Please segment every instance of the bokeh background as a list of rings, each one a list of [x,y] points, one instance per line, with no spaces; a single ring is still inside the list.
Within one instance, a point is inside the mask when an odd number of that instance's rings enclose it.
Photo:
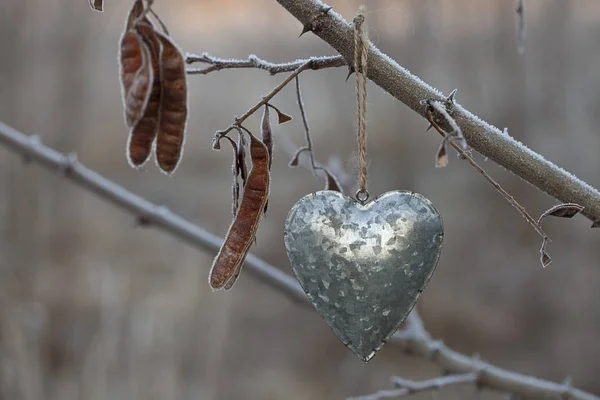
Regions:
[[[157,230],[137,228],[133,217],[0,147],[0,397],[6,399],[338,399],[389,387],[390,375],[419,379],[440,375],[440,369],[424,361],[406,356],[389,344],[367,365],[346,350],[316,313],[298,306],[245,271],[232,292],[211,293],[206,280],[213,254],[204,253]],[[370,86],[368,115],[371,193],[407,188],[428,196],[444,216],[446,234],[441,262],[418,305],[428,330],[453,348],[516,371],[558,381],[570,376],[578,387],[600,394],[600,239],[584,217],[545,221],[554,262],[544,270],[539,262],[540,237],[508,203],[468,165],[453,156],[447,169],[433,168],[440,137],[420,117],[374,85]],[[0,119],[64,152],[77,152],[80,161],[105,176],[223,237],[230,223],[231,153],[211,151],[212,134],[228,125],[284,78],[253,70],[229,70],[189,78],[191,112],[183,161],[173,177],[165,176],[150,162],[143,172],[131,170],[125,159],[126,130],[123,119],[116,58],[118,42],[130,1],[106,1],[104,14],[91,12],[86,0],[2,0],[0,6]],[[516,54],[514,1],[478,0],[369,1],[369,35],[376,44],[400,63],[446,94],[458,87],[458,102],[596,187],[600,186],[600,46],[600,7],[595,0],[526,0],[527,39],[525,56]],[[251,53],[278,62],[335,52],[311,33],[297,39],[302,26],[272,0],[158,0],[155,8],[184,52],[208,52],[214,56],[244,58]],[[332,166],[351,188],[356,167],[353,83],[345,82],[346,68],[304,73],[301,78],[318,161]],[[303,195],[324,187],[308,170],[287,168],[288,149],[303,145],[303,132],[291,84],[272,102],[296,119],[276,129],[276,145],[270,208],[251,251],[291,274],[281,237],[286,211]],[[506,171],[477,156],[488,171],[535,216],[556,202]],[[444,390],[441,396],[449,399],[502,398],[470,387]],[[347,19],[351,19],[360,3],[347,0],[329,1]],[[248,128],[258,129],[259,115],[249,119]]]

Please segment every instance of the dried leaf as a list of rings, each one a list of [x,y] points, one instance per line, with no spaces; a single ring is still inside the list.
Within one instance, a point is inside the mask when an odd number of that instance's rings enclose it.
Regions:
[[[103,0],[89,0],[89,4],[92,9],[96,11],[103,12]]]
[[[448,157],[446,147],[447,141],[445,140],[444,139],[438,151],[436,158],[436,162],[435,167],[438,168],[442,168],[447,166],[448,164]]]
[[[549,216],[564,218],[571,218],[583,211],[584,207],[577,204],[571,203],[563,203],[565,204],[560,204],[552,207],[543,213],[538,220],[538,224],[545,218]]]
[[[339,182],[337,178],[328,170],[324,168],[322,170],[325,172],[327,180],[326,183],[325,190],[330,190],[339,192],[343,192],[343,191]]]
[[[269,162],[268,149],[261,141],[253,136],[250,136],[250,153],[253,166],[248,179],[237,214],[230,227],[224,242],[212,265],[209,276],[209,285],[215,290],[222,289],[226,284],[229,289],[236,279],[255,236],[268,196],[270,179],[268,166]]]
[[[134,76],[133,80],[129,89],[126,93],[125,100],[125,112],[127,124],[131,127],[136,125],[143,115],[149,100],[151,92],[151,86],[154,80],[154,75],[151,63],[151,55],[148,47],[136,33],[137,39],[140,44],[142,51],[142,62],[140,67]]]
[[[294,155],[290,161],[288,165],[290,166],[288,167],[298,167],[299,163],[299,158],[302,152],[303,153],[305,151],[309,151],[311,150],[307,147],[303,147],[299,149],[298,150]]]
[[[270,123],[269,114],[269,107],[265,105],[261,125],[262,141],[266,146],[268,150],[269,156],[269,170],[271,169],[272,163],[273,142],[272,135],[272,131]]]
[[[158,132],[160,112],[161,86],[160,64],[161,46],[154,32],[153,27],[144,23],[136,23],[135,28],[149,49],[151,57],[151,62],[153,73],[153,81],[148,101],[143,115],[136,125],[131,128],[127,148],[127,157],[132,166],[138,167],[144,164],[148,159],[152,150],[152,147]]]
[[[288,122],[292,120],[292,118],[291,116],[281,112],[282,111],[277,110],[278,118],[278,123],[281,124]]]
[[[185,61],[181,52],[170,38],[161,33],[155,32],[162,46],[160,71],[162,86],[162,91],[160,105],[160,118],[158,135],[156,145],[156,157],[158,166],[166,173],[172,173],[176,168],[181,158],[185,137],[185,132],[187,120],[187,89]]]
[[[550,240],[548,236],[544,236],[543,239],[542,245],[540,251],[540,260],[544,268],[548,266],[552,261],[551,257],[548,254],[545,249],[547,244]]]

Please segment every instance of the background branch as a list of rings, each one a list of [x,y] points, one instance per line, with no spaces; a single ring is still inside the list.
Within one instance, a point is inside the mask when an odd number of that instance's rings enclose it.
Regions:
[[[199,249],[213,253],[218,251],[223,240],[200,227],[173,213],[165,207],[154,204],[107,179],[79,163],[74,154],[66,155],[42,144],[37,136],[27,136],[0,121],[0,143],[11,150],[23,156],[25,161],[33,161],[80,186],[101,198],[135,215],[142,224],[155,226],[181,239]],[[480,360],[457,352],[445,346],[442,342],[434,340],[426,330],[416,308],[409,315],[402,329],[392,336],[390,342],[402,346],[406,351],[440,365],[446,371],[453,374],[477,373],[477,383],[482,387],[520,395],[529,399],[542,399],[563,396],[572,400],[600,400],[600,397],[573,388],[568,384],[559,384],[501,369]],[[291,299],[311,308],[303,291],[294,278],[252,254],[248,254],[245,263],[246,268],[263,281]]]
[[[497,128],[487,123],[456,103],[452,114],[469,145],[478,152],[519,176],[534,186],[564,203],[575,203],[584,207],[582,214],[594,222],[600,221],[600,192],[571,174],[542,157]],[[431,98],[442,102],[447,99],[438,91],[402,67],[370,43],[368,59],[368,77],[384,90],[425,118],[427,109],[420,102]],[[276,1],[302,23],[305,28],[309,26],[314,33],[334,48],[347,60],[353,60],[354,50],[352,26],[338,14],[332,10],[324,14],[325,6],[320,0],[278,0]],[[316,14],[323,16],[315,21]]]

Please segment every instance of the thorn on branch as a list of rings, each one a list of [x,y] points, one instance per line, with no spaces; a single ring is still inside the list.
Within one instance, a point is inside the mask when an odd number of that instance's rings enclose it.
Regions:
[[[333,7],[331,6],[322,6],[319,12],[311,17],[308,22],[304,24],[302,31],[299,36],[300,37],[306,33],[311,31],[314,32],[318,32],[320,28],[320,24],[322,20],[326,17],[329,12]]]

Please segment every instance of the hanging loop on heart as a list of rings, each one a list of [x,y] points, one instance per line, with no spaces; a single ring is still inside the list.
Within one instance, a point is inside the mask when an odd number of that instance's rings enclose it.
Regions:
[[[366,189],[362,189],[357,191],[355,196],[357,200],[361,205],[365,205],[367,202],[370,196],[367,190]]]

